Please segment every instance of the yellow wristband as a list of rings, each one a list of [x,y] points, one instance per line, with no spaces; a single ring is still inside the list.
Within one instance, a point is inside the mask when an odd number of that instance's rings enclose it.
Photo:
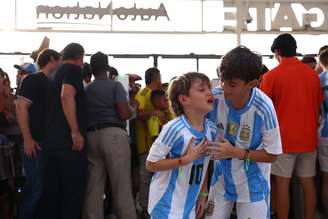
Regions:
[[[208,192],[200,192],[199,195],[201,197],[207,197],[208,196]]]

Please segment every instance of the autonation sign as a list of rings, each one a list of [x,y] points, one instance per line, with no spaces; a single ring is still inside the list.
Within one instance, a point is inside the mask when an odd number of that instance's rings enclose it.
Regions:
[[[113,31],[117,30],[126,31],[169,31],[220,32],[237,30],[242,31],[278,31],[284,29],[288,29],[291,31],[328,31],[328,0],[279,0],[275,1],[269,0],[198,0],[174,0],[176,1],[165,0],[115,1],[101,0],[94,2],[83,0],[75,1],[45,1],[41,1],[33,1],[33,22],[27,20],[26,17],[17,22],[26,28],[26,27],[58,29],[95,29]]]

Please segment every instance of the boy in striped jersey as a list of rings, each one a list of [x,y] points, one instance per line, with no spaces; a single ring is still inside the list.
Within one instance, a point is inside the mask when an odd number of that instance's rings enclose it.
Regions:
[[[270,217],[269,199],[270,189],[270,175],[271,163],[275,161],[278,155],[282,153],[280,135],[278,122],[272,102],[263,92],[256,88],[261,71],[262,62],[260,56],[255,54],[245,47],[237,47],[225,55],[220,66],[220,76],[223,83],[222,88],[218,88],[214,89],[215,102],[213,111],[208,115],[211,120],[217,124],[219,140],[217,147],[211,147],[212,155],[215,159],[220,159],[216,163],[212,179],[206,214],[206,219],[223,219],[230,218],[230,214],[234,204],[236,204],[238,218],[264,219]]]
[[[209,161],[208,157],[204,155],[208,141],[214,141],[216,136],[216,128],[215,124],[206,119],[205,115],[211,111],[213,107],[214,98],[210,89],[210,81],[206,75],[199,73],[187,73],[171,82],[169,89],[169,98],[173,109],[177,117],[164,125],[160,134],[151,147],[146,164],[147,171],[154,172],[150,186],[148,211],[153,219],[193,219],[202,215],[205,209],[207,192],[207,169]]]

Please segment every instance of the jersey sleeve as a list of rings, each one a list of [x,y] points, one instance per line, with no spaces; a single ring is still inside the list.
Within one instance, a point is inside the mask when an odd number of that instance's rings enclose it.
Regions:
[[[280,134],[279,127],[276,128],[271,130],[268,130],[264,131],[263,137],[263,141],[264,149],[267,153],[276,155],[281,154],[282,154],[282,149],[281,138]]]
[[[271,101],[267,101],[267,105],[269,109],[269,113],[264,118],[263,137],[262,136],[263,147],[264,149],[267,153],[277,155],[282,153],[282,146],[280,132],[279,125],[275,110],[273,105]]]
[[[150,149],[149,154],[147,158],[147,160],[152,162],[156,162],[160,160],[166,159],[167,156],[172,149],[174,145],[174,137],[171,136],[176,136],[172,130],[172,127],[168,124],[169,125],[164,125],[158,137],[152,145]],[[171,135],[172,133],[174,134],[172,135]]]

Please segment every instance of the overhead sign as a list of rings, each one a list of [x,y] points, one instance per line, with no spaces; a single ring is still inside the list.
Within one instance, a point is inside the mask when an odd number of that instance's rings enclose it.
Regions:
[[[319,31],[321,32],[328,31],[328,0],[322,0],[276,0],[208,0],[204,1],[200,0],[177,0],[173,1],[167,0],[99,0],[95,2],[87,0],[17,0],[17,12],[15,23],[17,29],[41,29],[64,30],[80,30],[123,31],[142,32],[146,31],[157,32],[224,32],[229,31],[250,32],[279,31],[283,30],[296,31]]]
[[[83,0],[50,0],[29,0],[34,6],[30,13],[31,21],[28,21],[26,15],[23,17],[18,14],[18,28],[24,29],[28,26],[34,26],[34,29],[71,30],[81,30],[86,31],[90,30],[105,31],[131,31],[135,32],[142,31],[188,31],[201,32],[202,26],[202,20],[201,1],[189,1],[153,0],[99,0],[95,1]],[[25,10],[21,10],[21,13],[26,13],[26,0],[17,0],[23,5]],[[180,11],[183,9],[183,13]]]
[[[140,16],[141,20],[145,21],[149,20],[154,16],[156,21],[160,17],[166,17],[169,21],[169,17],[163,3],[161,3],[158,9],[149,8],[147,9],[141,8],[137,8],[135,2],[133,7],[129,8],[123,7],[113,8],[112,2],[109,3],[107,7],[102,8],[100,2],[99,3],[98,7],[87,6],[85,7],[81,7],[78,1],[76,6],[68,6],[64,7],[60,6],[56,6],[40,5],[36,7],[36,13],[39,20],[40,15],[44,14],[48,20],[50,14],[54,19],[61,19],[65,15],[68,20],[73,16],[75,20],[80,19],[80,15],[84,19],[93,20],[97,15],[100,20],[106,15],[111,16],[117,16],[120,20],[124,20],[131,16],[131,20],[136,20],[137,17]]]

